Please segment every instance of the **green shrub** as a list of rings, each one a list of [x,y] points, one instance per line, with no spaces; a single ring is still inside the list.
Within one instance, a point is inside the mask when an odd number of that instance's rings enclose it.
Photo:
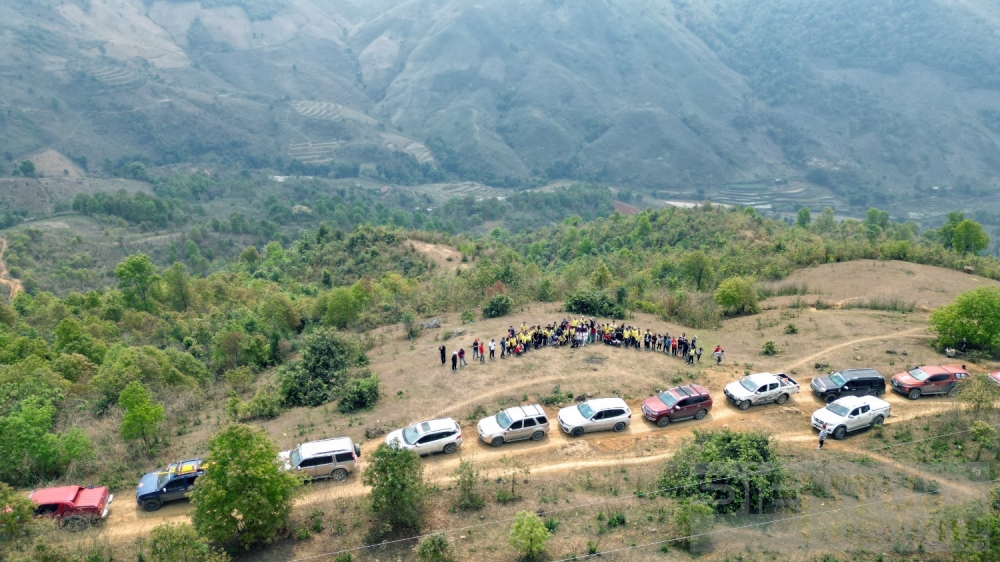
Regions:
[[[341,388],[347,381],[351,370],[368,364],[368,358],[358,344],[330,329],[320,329],[306,337],[302,360],[284,367],[279,371],[278,378],[279,387],[284,403],[289,406],[318,406],[334,399]]]
[[[768,341],[764,342],[762,349],[761,354],[767,356],[773,356],[778,354],[778,350],[774,341]]]
[[[283,411],[282,404],[282,399],[277,389],[272,386],[266,386],[259,389],[245,404],[241,412],[241,418],[245,420],[262,419],[273,419],[278,417]]]
[[[727,314],[755,314],[759,312],[758,295],[752,283],[747,279],[740,277],[732,277],[722,282],[714,294],[714,299],[719,306],[723,307]]]
[[[784,333],[788,335],[793,335],[798,333],[798,329],[796,325],[792,323],[789,323],[785,328]]]
[[[418,559],[422,562],[452,562],[454,558],[452,547],[445,535],[442,533],[428,536],[421,540],[414,549]]]
[[[615,303],[609,296],[602,291],[596,290],[591,290],[587,291],[578,291],[570,295],[567,299],[565,305],[565,311],[593,317],[608,317],[616,319],[624,319],[626,316],[624,305]]]
[[[493,318],[497,318],[505,316],[510,313],[513,303],[511,297],[505,294],[498,294],[491,297],[483,307],[483,316],[488,319]]]
[[[380,397],[379,380],[376,374],[372,374],[366,377],[351,379],[345,386],[342,393],[341,399],[338,405],[338,410],[344,413],[350,413],[371,408],[373,407]]]

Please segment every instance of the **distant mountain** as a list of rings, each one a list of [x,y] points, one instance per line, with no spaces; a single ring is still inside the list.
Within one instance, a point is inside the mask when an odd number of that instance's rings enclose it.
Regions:
[[[244,165],[337,174],[359,164],[363,173],[401,184],[465,178],[500,186],[528,186],[556,179],[592,180],[643,189],[658,198],[700,198],[789,209],[804,204],[850,211],[876,204],[920,219],[951,207],[984,208],[994,204],[1000,154],[1000,5],[986,0],[667,0],[528,0],[478,3],[465,0],[203,0],[199,2],[125,0],[6,0],[0,12],[0,151],[12,162],[53,148],[92,171],[140,158],[152,164]]]

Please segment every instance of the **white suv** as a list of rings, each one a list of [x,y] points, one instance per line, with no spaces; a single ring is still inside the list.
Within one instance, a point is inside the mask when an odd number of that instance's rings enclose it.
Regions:
[[[587,401],[574,406],[561,409],[557,417],[561,430],[577,438],[587,432],[591,432],[611,430],[618,432],[623,431],[631,422],[631,411],[623,400],[619,398],[602,398]]]
[[[454,419],[447,418],[424,421],[412,424],[406,428],[393,431],[386,436],[386,444],[414,451],[421,456],[439,452],[450,454],[455,452],[462,442],[462,436],[460,426]]]
[[[349,473],[357,469],[360,455],[360,446],[347,437],[340,437],[300,444],[295,449],[280,452],[279,457],[285,469],[294,471],[301,474],[310,480],[328,478],[338,481],[345,479]]]
[[[549,430],[549,421],[544,411],[540,405],[531,405],[527,406],[518,406],[506,409],[493,416],[480,420],[477,426],[478,434],[481,440],[495,447],[499,447],[507,442],[529,439],[536,441],[541,440]]]

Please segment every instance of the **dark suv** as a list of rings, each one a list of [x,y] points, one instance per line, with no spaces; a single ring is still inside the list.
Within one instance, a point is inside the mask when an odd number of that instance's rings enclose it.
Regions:
[[[872,369],[848,369],[831,373],[826,376],[813,378],[810,387],[815,395],[823,399],[826,403],[830,403],[843,396],[880,396],[886,392],[886,382],[884,377],[878,372]]]
[[[172,464],[162,471],[147,474],[142,477],[136,491],[136,501],[145,511],[157,511],[164,503],[187,497],[192,490],[198,476],[204,474],[204,466],[201,459],[192,459]]]

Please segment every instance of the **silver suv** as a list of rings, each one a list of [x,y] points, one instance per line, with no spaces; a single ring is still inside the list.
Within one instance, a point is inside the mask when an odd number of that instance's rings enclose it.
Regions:
[[[586,432],[590,432],[612,430],[616,432],[623,431],[631,422],[631,412],[622,398],[602,398],[587,401],[574,406],[561,409],[558,414],[559,425],[564,432],[576,437],[582,436]]]
[[[550,427],[548,419],[544,411],[540,405],[531,405],[527,406],[518,406],[506,409],[493,416],[480,420],[476,429],[481,440],[497,448],[507,442],[530,439],[537,441],[541,440],[548,432]]]
[[[387,435],[386,441],[388,445],[411,450],[422,456],[438,452],[450,454],[455,452],[462,442],[462,435],[460,425],[452,418],[442,418],[415,423],[405,428],[393,431]]]
[[[329,478],[338,481],[344,480],[348,474],[358,468],[358,459],[360,455],[360,446],[347,437],[339,437],[300,444],[294,450],[279,452],[279,458],[284,464],[285,469],[296,472],[311,480]]]

